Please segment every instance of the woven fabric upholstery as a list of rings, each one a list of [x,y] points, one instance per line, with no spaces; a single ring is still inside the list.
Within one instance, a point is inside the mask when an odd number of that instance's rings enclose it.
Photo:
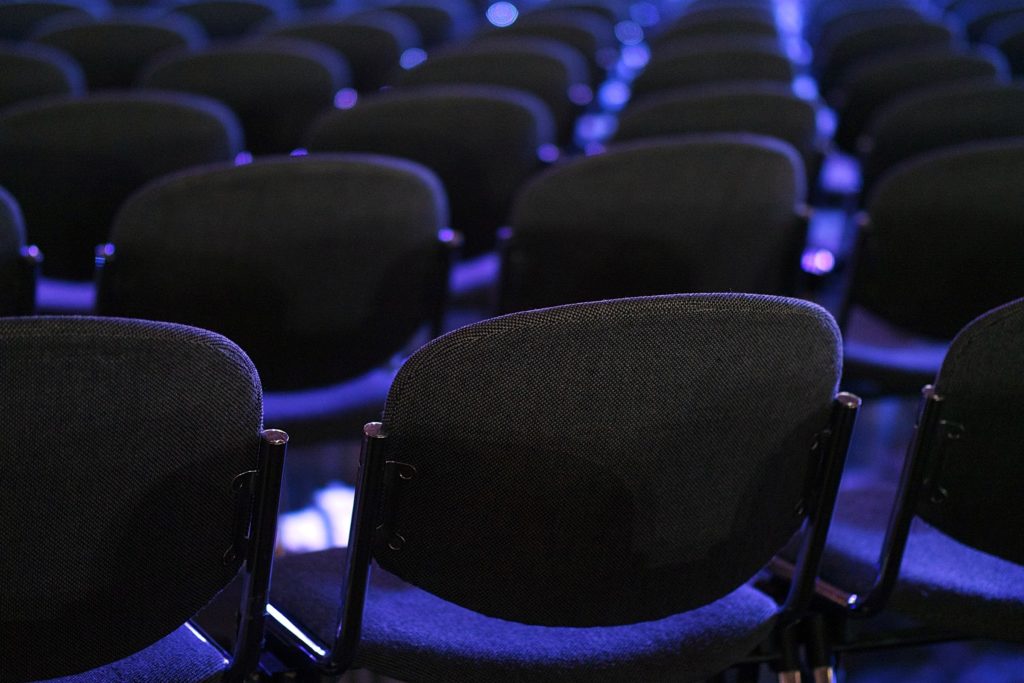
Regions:
[[[986,142],[954,147],[921,156],[901,164],[879,182],[866,207],[872,224],[858,259],[852,299],[890,323],[919,334],[949,339],[974,316],[1024,294],[1024,235],[1020,229],[1024,209],[1024,195],[1021,184],[1024,173],[1024,141],[1018,139]]]
[[[467,252],[475,253],[494,247],[495,231],[506,222],[514,194],[527,178],[539,169],[538,148],[554,142],[554,122],[544,103],[528,93],[501,87],[463,85],[403,88],[367,99],[351,109],[331,111],[320,118],[311,130],[307,145],[311,151],[356,151],[381,153],[411,159],[425,165],[439,175],[451,200],[452,227],[465,235]]]
[[[740,81],[769,81],[789,83],[793,76],[793,65],[773,40],[730,37],[710,37],[675,40],[664,44],[663,48],[653,54],[649,64],[633,83],[633,94],[637,97],[656,91],[682,87]]]
[[[0,580],[5,590],[0,608],[0,641],[8,655],[0,663],[0,677],[5,681],[35,680],[80,672],[129,655],[170,634],[203,605],[236,573],[240,561],[225,562],[225,552],[232,544],[236,510],[235,477],[255,467],[261,423],[261,388],[252,364],[238,348],[219,335],[183,326],[113,319],[41,317],[0,319],[2,409],[8,427],[0,454],[4,476],[0,484]]]
[[[60,49],[71,55],[82,66],[90,90],[109,88],[128,88],[133,85],[142,67],[160,53],[168,50],[200,47],[206,41],[202,26],[186,17],[173,15],[159,16],[128,13],[103,20],[77,17],[67,20],[48,22],[44,28],[32,36],[33,41]]]
[[[624,626],[581,628],[534,626],[487,617],[423,592],[375,566],[371,576],[362,631],[355,666],[406,681],[546,681],[591,683],[672,682],[703,680],[746,655],[769,634],[778,608],[770,598],[746,585],[703,608],[659,620]],[[345,549],[334,549],[322,552],[282,557],[276,564],[271,602],[323,642],[333,642]]]
[[[531,93],[547,104],[556,122],[559,140],[564,142],[571,139],[578,108],[570,100],[568,94],[570,87],[576,84],[585,84],[588,80],[588,70],[585,58],[570,47],[549,39],[521,37],[507,40],[480,41],[438,51],[416,67],[396,75],[395,84],[401,86],[435,84],[479,84],[511,87]]]
[[[1005,80],[1008,72],[1003,59],[994,50],[957,53],[945,50],[902,53],[863,62],[849,74],[838,108],[839,119],[835,135],[836,144],[845,150],[854,151],[857,140],[876,112],[896,98],[916,88],[960,81],[989,82]]]
[[[55,0],[18,0],[0,4],[0,40],[18,41],[27,39],[37,26],[49,18],[61,15],[67,15],[87,17],[98,15],[105,3],[98,1],[93,3]]]
[[[317,43],[283,38],[264,38],[258,41],[217,46],[193,54],[179,53],[166,57],[151,65],[141,77],[141,86],[190,92],[215,98],[227,104],[239,117],[243,125],[248,149],[254,153],[287,153],[300,145],[305,131],[318,114],[332,106],[336,91],[350,83],[348,66],[337,52]]]
[[[808,302],[752,295],[678,295],[573,305],[509,315],[462,328],[424,346],[404,364],[391,388],[383,417],[387,458],[415,466],[416,477],[392,491],[376,557],[384,568],[437,596],[490,616],[527,623],[557,626],[615,625],[662,618],[711,603],[738,588],[780,549],[801,523],[800,507],[815,434],[826,426],[840,371],[839,335],[828,313]],[[389,546],[396,534],[404,539],[398,551]]]
[[[439,263],[436,232],[447,223],[444,194],[436,177],[418,164],[368,155],[314,155],[302,158],[273,158],[242,166],[219,166],[189,171],[160,180],[126,201],[111,232],[118,253],[112,267],[101,272],[97,306],[105,314],[181,322],[219,331],[241,345],[253,359],[268,389],[277,390],[327,385],[356,376],[396,354],[434,310]]]
[[[108,93],[79,99],[63,97],[24,103],[0,112],[0,182],[16,196],[24,212],[30,240],[39,245],[46,255],[43,270],[49,276],[84,279],[92,276],[95,245],[106,241],[112,217],[120,203],[132,192],[151,179],[188,166],[233,158],[241,148],[241,130],[236,118],[224,106],[209,99],[180,93]]]
[[[0,47],[0,72],[4,75],[0,82],[0,109],[19,102],[52,95],[81,95],[85,88],[84,75],[79,65],[71,58],[58,50],[29,43],[2,43]]]
[[[1017,75],[1024,74],[1024,15],[1014,15],[995,22],[985,33],[984,42],[996,46],[1006,57],[1013,73]]]
[[[24,277],[25,267],[21,261],[20,252],[25,243],[24,221],[20,209],[15,200],[4,188],[0,187],[0,315],[10,315],[25,311],[19,311],[24,291]]]
[[[350,66],[353,86],[360,92],[370,92],[380,89],[399,66],[401,55],[408,49],[419,47],[421,41],[418,30],[413,22],[406,17],[385,11],[372,11],[345,18],[314,17],[307,19],[298,19],[268,26],[267,35],[308,40],[323,44],[336,50],[343,56]]]
[[[950,348],[935,383],[936,393],[943,398],[943,419],[963,426],[964,434],[961,438],[945,443],[941,451],[937,482],[948,494],[942,502],[926,501],[920,514],[938,528],[964,543],[1024,566],[1024,510],[1018,503],[1020,482],[1024,476],[1024,420],[1018,398],[1024,390],[1024,374],[1020,370],[1024,344],[1024,298],[979,317],[957,335]]]
[[[510,223],[516,233],[503,262],[502,304],[505,310],[520,310],[555,304],[636,295],[708,291],[787,293],[806,232],[794,209],[804,199],[804,171],[797,152],[783,142],[762,136],[742,134],[710,134],[701,136],[649,139],[614,147],[605,154],[566,161],[533,179],[518,195]]]
[[[863,187],[870,188],[883,172],[899,162],[925,152],[964,143],[997,138],[1024,137],[1024,85],[1014,83],[968,82],[918,89],[894,100],[875,114],[866,133],[867,148],[862,163]]]
[[[169,3],[175,13],[187,16],[200,23],[210,38],[215,39],[240,37],[251,31],[262,22],[275,18],[284,12],[286,5],[279,0],[184,0]]]
[[[792,145],[800,154],[806,169],[818,166],[816,110],[814,104],[795,96],[789,85],[769,82],[713,85],[674,89],[656,93],[630,104],[620,115],[615,140],[626,140],[656,136],[706,132],[749,132],[776,137]]]

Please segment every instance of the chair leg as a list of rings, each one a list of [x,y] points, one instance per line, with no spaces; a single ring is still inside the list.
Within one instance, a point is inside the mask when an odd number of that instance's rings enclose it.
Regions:
[[[811,614],[803,621],[805,647],[808,666],[811,670],[813,683],[835,683],[836,676],[828,631],[828,625],[823,615],[819,614]]]
[[[783,628],[777,632],[776,637],[778,648],[778,656],[772,663],[779,683],[802,683],[802,675],[800,663],[798,629],[801,623],[797,622]]]

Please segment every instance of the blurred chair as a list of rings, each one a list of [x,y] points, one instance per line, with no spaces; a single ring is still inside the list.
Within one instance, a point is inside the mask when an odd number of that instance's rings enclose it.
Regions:
[[[110,8],[105,0],[14,0],[0,3],[0,40],[11,41],[25,40],[40,25],[48,19],[59,16],[77,16],[82,17],[101,16]]]
[[[894,1],[889,2],[871,3],[865,6],[854,4],[842,12],[831,16],[821,26],[805,27],[805,36],[813,45],[822,47],[832,45],[842,36],[862,28],[888,24],[898,24],[919,23],[940,19],[940,13],[936,10],[929,11],[927,7],[912,2]]]
[[[399,0],[382,5],[382,9],[406,17],[416,25],[424,48],[433,48],[467,36],[474,30],[476,22],[476,14],[472,6],[464,0]]]
[[[304,655],[291,661],[335,674],[356,666],[402,680],[575,681],[701,681],[749,655],[753,648],[801,612],[813,579],[858,400],[835,392],[841,364],[837,326],[825,311],[808,302],[770,297],[722,294],[625,299],[523,312],[467,326],[426,345],[405,363],[392,385],[381,423],[368,423],[349,548],[285,557],[277,564],[272,599],[278,634]],[[782,606],[747,583],[801,526],[804,552],[794,587]]]
[[[1024,75],[1024,16],[1014,15],[993,23],[983,37],[983,41],[996,47],[1008,60],[1012,73],[1017,76]]]
[[[306,444],[379,415],[390,374],[355,397],[343,383],[387,363],[406,348],[414,334],[431,323],[443,304],[447,254],[437,238],[448,218],[443,190],[433,173],[412,162],[370,155],[312,155],[300,158],[269,158],[241,166],[221,165],[186,171],[153,183],[126,201],[111,231],[113,257],[104,264],[99,276],[97,309],[101,314],[187,323],[218,331],[237,342],[251,356],[265,385],[265,417],[284,428]],[[338,424],[347,410],[355,413],[350,422]]]
[[[503,249],[501,307],[504,312],[565,303],[631,296],[685,292],[740,291],[779,294],[793,292],[806,232],[804,171],[798,152],[782,141],[757,135],[720,133],[644,140],[611,147],[605,154],[563,161],[529,182],[516,198],[510,223],[511,235]]]
[[[58,48],[71,55],[83,68],[89,90],[111,88],[127,89],[134,85],[143,67],[156,56],[168,50],[194,50],[202,46],[206,40],[202,27],[193,20],[177,15],[155,16],[139,12],[121,14],[98,20],[90,17],[61,18],[49,21],[31,37],[34,42]]]
[[[81,67],[68,55],[56,49],[29,43],[5,43],[0,43],[0,73],[4,74],[0,81],[0,109],[16,103],[53,95],[81,95],[85,89],[85,79]]]
[[[352,109],[329,111],[313,125],[306,142],[311,151],[371,152],[407,158],[419,162],[438,174],[444,184],[451,208],[451,226],[465,238],[465,252],[474,255],[494,247],[497,229],[506,223],[513,196],[526,179],[542,167],[537,152],[554,145],[554,122],[544,103],[527,93],[497,86],[458,85],[452,86],[437,85],[396,89],[361,101]]]
[[[175,13],[189,17],[201,24],[209,37],[213,39],[238,38],[252,32],[258,25],[271,19],[284,17],[291,8],[290,4],[284,0],[173,0],[166,6]]]
[[[29,315],[34,312],[35,300],[36,273],[38,264],[42,257],[37,247],[26,245],[24,223],[19,206],[16,201],[4,188],[0,186],[0,316],[19,315]]]
[[[47,277],[83,280],[92,278],[95,246],[106,241],[113,216],[124,199],[148,181],[175,170],[204,163],[233,159],[242,148],[241,128],[233,114],[222,105],[206,98],[180,93],[107,93],[81,98],[56,97],[25,103],[0,111],[0,182],[16,197],[24,213],[28,235],[46,254],[42,270]]]
[[[348,67],[340,55],[323,45],[302,40],[283,38],[262,38],[258,40],[209,47],[199,52],[171,54],[159,59],[148,67],[139,79],[143,87],[190,92],[215,98],[229,106],[238,116],[245,130],[247,149],[254,154],[288,153],[301,145],[304,132],[318,115],[332,106],[337,92],[351,82]]]
[[[678,18],[662,27],[656,33],[653,39],[655,45],[669,41],[683,38],[756,36],[766,38],[779,39],[779,30],[771,7],[749,6],[727,6],[709,7],[687,10]]]
[[[1018,0],[978,0],[968,3],[961,3],[957,6],[955,14],[965,25],[968,38],[972,41],[979,41],[993,24],[1005,18],[1015,16],[1024,17],[1024,5]]]
[[[0,608],[0,636],[6,656],[0,662],[0,676],[7,683],[54,678],[64,683],[120,680],[245,681],[257,667],[263,633],[286,434],[272,429],[261,431],[261,390],[258,376],[246,355],[228,340],[204,330],[153,322],[90,318],[0,318],[0,385],[0,407],[8,422],[0,454],[4,474],[0,489],[1,540],[0,575],[5,597]],[[230,657],[201,636],[187,621],[243,569],[243,591],[238,606],[237,644]]]

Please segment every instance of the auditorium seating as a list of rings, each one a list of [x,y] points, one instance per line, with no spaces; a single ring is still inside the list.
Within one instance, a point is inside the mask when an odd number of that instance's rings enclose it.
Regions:
[[[171,0],[168,6],[175,13],[189,17],[200,23],[211,39],[227,39],[240,37],[252,30],[261,23],[276,18],[280,18],[287,14],[287,5],[281,0]]]
[[[75,16],[80,17],[99,16],[109,9],[105,0],[14,0],[10,2],[0,3],[0,40],[17,41],[26,39],[39,26],[49,19],[60,16]]]
[[[36,248],[25,245],[25,229],[20,209],[13,197],[0,186],[0,316],[19,315],[31,315],[34,311],[36,269],[42,254]]]
[[[75,60],[59,50],[29,43],[0,43],[0,73],[4,74],[0,82],[0,109],[19,102],[55,95],[81,95],[85,90],[85,79],[81,68]]]

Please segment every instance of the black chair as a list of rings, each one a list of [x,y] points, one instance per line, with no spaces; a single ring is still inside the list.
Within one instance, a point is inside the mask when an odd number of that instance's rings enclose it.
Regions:
[[[0,73],[5,74],[0,81],[0,109],[19,102],[55,95],[81,95],[85,90],[85,79],[81,67],[68,55],[56,49],[27,43],[0,43]]]
[[[29,239],[39,245],[46,255],[42,273],[50,277],[81,280],[92,278],[95,246],[106,241],[113,216],[123,199],[150,180],[180,168],[234,158],[243,148],[241,128],[235,116],[222,105],[209,99],[183,93],[111,93],[80,98],[51,98],[20,104],[0,112],[0,181],[19,201],[25,216]]]
[[[996,47],[1005,55],[1010,66],[1012,73],[1018,76],[1024,74],[1024,16],[1014,15],[995,22],[986,32],[983,37],[983,41]]]
[[[1019,16],[1024,17],[1024,5],[1018,0],[979,0],[972,2],[959,4],[956,9],[956,15],[965,25],[968,38],[973,41],[979,41],[993,24],[1007,17]]]
[[[0,187],[0,316],[21,315],[29,315],[34,313],[36,273],[38,264],[43,256],[36,246],[26,246],[24,224],[20,209],[16,201],[4,188]]]
[[[26,40],[35,29],[47,20],[59,16],[77,16],[81,17],[100,16],[109,9],[105,0],[14,0],[10,2],[0,3],[0,40],[13,41]]]
[[[867,316],[845,316],[847,382],[864,392],[915,392],[934,375],[949,339],[968,322],[990,308],[1024,295],[1024,233],[1019,229],[1024,212],[1024,192],[1020,192],[1020,180],[1024,175],[1024,139],[1014,138],[952,147],[925,154],[899,165],[880,180],[867,200],[847,310]],[[889,336],[893,341],[882,344],[859,332],[870,324],[880,328],[875,340]]]
[[[494,247],[497,229],[506,223],[514,194],[528,177],[542,168],[537,150],[554,144],[554,122],[544,103],[527,93],[497,86],[439,85],[395,89],[361,101],[352,109],[328,111],[313,125],[306,142],[311,151],[373,152],[411,159],[432,169],[443,181],[451,207],[451,227],[463,234],[466,253],[476,254]]]
[[[805,28],[804,35],[812,44],[821,48],[835,44],[838,38],[861,28],[886,24],[903,24],[940,19],[938,11],[929,12],[927,8],[916,3],[890,0],[884,1],[875,6],[873,2],[865,6],[855,4],[841,12],[830,17],[819,26]]]
[[[720,7],[708,7],[685,11],[682,16],[662,27],[653,38],[654,44],[682,38],[744,36],[754,36],[778,40],[779,30],[771,7],[749,6],[722,6]]]
[[[433,48],[467,36],[474,30],[476,22],[476,14],[472,6],[464,0],[394,0],[383,5],[384,10],[406,17],[415,24],[425,48]]]
[[[806,220],[801,212],[805,196],[805,173],[798,153],[784,142],[758,135],[721,133],[635,141],[611,148],[602,155],[566,160],[533,179],[517,196],[502,257],[501,310],[512,311],[573,302],[642,295],[708,291],[741,291],[780,294],[793,292],[806,233]]]
[[[241,37],[253,31],[260,24],[276,18],[284,18],[291,6],[282,0],[173,0],[166,6],[175,13],[187,16],[201,24],[211,39],[228,39]]]
[[[133,87],[142,68],[157,55],[168,50],[192,50],[200,48],[207,41],[201,25],[186,17],[176,15],[154,16],[138,12],[120,14],[100,20],[82,17],[62,18],[48,22],[31,37],[34,42],[58,48],[71,55],[82,66],[89,90]]]
[[[253,359],[267,391],[266,416],[306,443],[331,436],[353,423],[337,423],[354,410],[356,425],[379,414],[389,377],[366,388],[367,396],[355,396],[345,382],[377,368],[405,349],[415,333],[433,322],[443,302],[447,255],[437,239],[448,218],[441,184],[431,172],[411,162],[370,155],[312,155],[299,158],[269,158],[241,166],[219,165],[190,170],[158,180],[130,198],[121,209],[111,231],[112,253],[99,274],[97,308],[101,314],[193,324],[217,331],[239,343]]]
[[[367,424],[350,548],[281,558],[276,567],[272,600],[278,635],[295,647],[292,663],[334,673],[357,666],[403,680],[688,681],[706,678],[743,658],[779,624],[789,623],[810,587],[858,400],[835,392],[840,363],[838,330],[826,311],[804,301],[729,294],[671,296],[599,302],[524,312],[469,325],[426,345],[407,361],[392,384],[382,422]],[[783,607],[746,583],[803,524],[804,551],[797,580]]]
[[[260,380],[246,355],[227,339],[203,330],[161,323],[95,318],[1,318],[0,406],[8,424],[0,454],[4,475],[0,488],[1,583],[0,634],[4,649],[0,677],[12,683],[57,678],[61,681],[172,680],[181,683],[248,681],[260,658],[286,435],[277,429],[262,430]],[[240,572],[243,585],[235,647],[229,658],[186,622]]]
[[[343,58],[334,51],[320,44],[296,39],[263,37],[257,40],[213,46],[197,52],[178,52],[159,59],[148,67],[140,77],[142,87],[190,92],[214,98],[225,103],[237,114],[243,125],[248,150],[255,154],[289,153],[301,145],[304,132],[319,114],[333,105],[336,93],[350,83],[349,69]]]

